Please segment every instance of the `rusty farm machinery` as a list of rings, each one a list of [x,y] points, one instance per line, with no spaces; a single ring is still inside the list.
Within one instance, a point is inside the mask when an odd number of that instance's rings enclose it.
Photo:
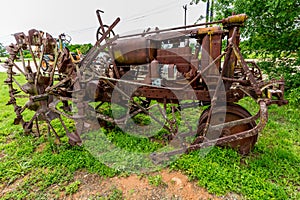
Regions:
[[[17,42],[8,46],[9,57],[6,62],[7,72],[7,78],[5,82],[9,88],[10,101],[6,104],[14,107],[15,117],[14,124],[20,124],[23,128],[25,133],[39,135],[45,132],[51,133],[59,140],[62,136],[67,135],[71,145],[81,145],[86,131],[94,130],[105,123],[122,128],[131,119],[140,114],[146,115],[163,129],[166,130],[161,137],[167,144],[176,141],[179,150],[169,153],[188,152],[213,145],[228,146],[237,149],[242,155],[250,152],[257,140],[258,134],[266,125],[268,118],[267,106],[272,104],[283,105],[288,102],[284,99],[284,80],[265,81],[259,68],[256,63],[245,61],[239,48],[240,38],[240,30],[247,18],[244,14],[234,15],[219,21],[165,29],[148,30],[141,33],[122,36],[115,34],[113,30],[120,20],[118,17],[111,25],[104,25],[100,15],[103,11],[97,10],[97,15],[100,25],[97,34],[97,41],[87,54],[81,57],[75,56],[63,45],[66,36],[61,35],[56,39],[49,34],[33,29],[26,34],[22,33],[13,34]],[[253,116],[236,102],[246,97],[258,103],[258,112]],[[197,121],[193,125],[179,113],[186,108],[191,108],[195,110],[191,115],[198,116]],[[31,61],[26,61],[24,57],[25,50],[31,54]],[[184,131],[180,131],[180,126],[189,127]],[[132,124],[138,129],[143,127]],[[198,107],[204,107],[200,113]],[[108,112],[103,106],[112,110]],[[150,138],[156,138],[154,133]],[[143,131],[143,136],[148,134]],[[58,121],[53,125],[54,120]],[[117,105],[116,109],[112,108]]]

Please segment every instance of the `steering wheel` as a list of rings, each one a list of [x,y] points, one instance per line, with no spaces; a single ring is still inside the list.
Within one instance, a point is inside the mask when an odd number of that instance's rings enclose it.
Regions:
[[[100,26],[97,30],[96,37],[97,41],[101,38],[104,33],[103,34],[102,29]],[[109,38],[112,36],[115,36],[115,34],[113,30],[111,30],[108,34],[106,38],[108,39]],[[110,26],[104,25],[103,24],[104,31],[107,31],[109,27]]]

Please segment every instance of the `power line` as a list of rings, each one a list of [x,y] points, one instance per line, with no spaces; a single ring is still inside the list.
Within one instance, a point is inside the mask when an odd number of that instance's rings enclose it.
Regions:
[[[156,11],[151,13],[151,14],[144,15],[134,18],[124,21],[124,23],[126,23],[140,20],[141,19],[142,19],[152,16],[156,14],[162,13],[164,11],[177,6],[178,5],[174,5],[172,6],[168,6],[170,7],[159,10]]]
[[[181,3],[177,1],[179,0],[174,0],[174,1],[167,3],[169,4],[164,4],[160,6],[158,6],[150,10],[145,11],[145,12],[132,15],[123,19],[122,21],[123,25],[124,23],[135,22],[139,20],[144,19],[146,18],[170,9],[171,8],[178,6]],[[94,30],[98,28],[98,26],[92,26],[94,27],[89,27],[75,30],[67,31],[68,33],[72,33],[76,34],[87,31]]]
[[[77,34],[83,32],[96,29],[99,27],[96,26],[92,26],[94,27],[88,27],[86,28],[73,30],[67,31],[65,32]]]
[[[173,0],[175,1],[169,2],[169,3],[158,6],[150,10],[140,13],[135,14],[126,18],[123,19],[126,21],[140,17],[142,16],[140,15],[150,15],[153,11],[157,12],[157,11],[162,9],[164,10],[168,7],[175,2],[179,3],[178,2],[178,0]]]

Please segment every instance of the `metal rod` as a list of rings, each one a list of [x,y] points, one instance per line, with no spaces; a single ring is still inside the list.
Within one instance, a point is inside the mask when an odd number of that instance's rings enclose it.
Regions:
[[[14,66],[14,68],[15,66],[20,73],[21,73],[26,77],[25,71],[24,73],[20,68],[19,68],[17,64],[14,63],[16,62],[12,62],[12,63]]]
[[[166,32],[171,31],[183,29],[186,29],[200,26],[209,25],[222,23],[222,20],[218,20],[220,21],[210,22],[202,23],[191,25],[177,27],[165,29],[163,29],[155,31],[150,31],[146,33],[141,33],[126,35],[118,37],[120,38],[125,38],[137,36],[149,34],[156,33]]]
[[[45,51],[45,48],[43,48],[42,55],[41,55],[39,64],[37,69],[35,81],[35,85],[37,86],[40,74],[40,68],[41,68],[44,55]]]

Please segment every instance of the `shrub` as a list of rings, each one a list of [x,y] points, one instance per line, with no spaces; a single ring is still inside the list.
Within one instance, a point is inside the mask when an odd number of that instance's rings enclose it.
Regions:
[[[300,69],[299,67],[300,63],[299,59],[288,58],[286,59],[282,59],[274,61],[266,61],[260,62],[258,63],[261,68],[265,74],[270,78],[268,79],[276,78],[274,79],[279,79],[283,77],[285,81],[285,90],[289,93],[293,91],[293,92],[297,91],[295,90],[296,88],[298,92],[299,91],[300,83]]]

